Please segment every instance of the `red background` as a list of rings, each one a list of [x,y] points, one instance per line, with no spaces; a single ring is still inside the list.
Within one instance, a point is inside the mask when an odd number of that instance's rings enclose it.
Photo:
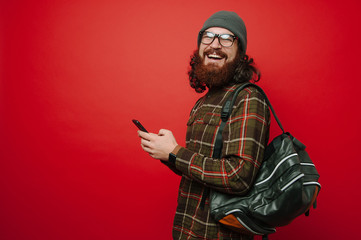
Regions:
[[[161,128],[172,129],[180,145],[184,145],[187,116],[196,99],[201,97],[188,86],[187,73],[189,58],[196,45],[196,36],[204,21],[215,11],[226,9],[235,11],[245,20],[248,30],[248,54],[254,58],[263,75],[260,84],[267,92],[285,128],[305,144],[320,173],[322,187],[317,207],[308,218],[301,216],[270,239],[347,239],[360,237],[359,220],[361,216],[359,183],[360,117],[360,21],[359,16],[360,4],[355,0],[334,1],[318,0],[291,1],[231,0],[170,1],[48,0],[19,0],[7,1],[1,0],[0,71],[0,239],[170,239],[178,187],[180,178],[142,151],[131,119],[137,118],[150,130],[156,132]],[[273,121],[272,135],[279,133]]]

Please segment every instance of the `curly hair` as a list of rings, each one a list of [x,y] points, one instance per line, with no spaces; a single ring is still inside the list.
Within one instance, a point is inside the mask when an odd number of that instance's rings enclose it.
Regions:
[[[236,64],[233,78],[228,84],[234,84],[251,81],[255,82],[259,81],[261,76],[260,72],[254,65],[253,57],[252,59],[248,55],[244,54],[241,57],[239,52],[238,55],[235,59],[239,63],[234,63]],[[205,91],[207,87],[206,83],[199,80],[195,74],[197,66],[203,63],[199,56],[198,50],[195,50],[193,54],[191,55],[190,60],[190,70],[188,71],[189,79],[190,86],[195,89],[196,93],[201,93]]]

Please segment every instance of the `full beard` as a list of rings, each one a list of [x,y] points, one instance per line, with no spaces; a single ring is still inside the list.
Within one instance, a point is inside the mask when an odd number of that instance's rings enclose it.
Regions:
[[[227,62],[221,67],[214,63],[210,63],[206,65],[204,63],[204,59],[207,52],[205,52],[203,58],[196,52],[193,60],[196,64],[194,68],[194,72],[195,76],[200,82],[205,84],[209,89],[214,88],[220,88],[229,85],[233,81],[233,77],[235,73],[235,70],[239,61],[239,53],[231,62]],[[224,53],[218,50],[212,50],[212,52],[216,52],[218,55],[226,57]]]

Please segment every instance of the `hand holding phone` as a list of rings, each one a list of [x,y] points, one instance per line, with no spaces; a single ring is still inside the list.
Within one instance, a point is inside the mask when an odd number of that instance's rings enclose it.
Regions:
[[[132,121],[139,129],[140,130],[148,133],[148,132],[142,125],[138,120],[133,119]]]

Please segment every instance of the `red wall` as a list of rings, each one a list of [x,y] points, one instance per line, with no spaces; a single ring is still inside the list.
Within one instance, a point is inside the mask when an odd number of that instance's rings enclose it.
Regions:
[[[52,0],[1,1],[0,72],[0,239],[8,240],[29,239],[170,239],[179,178],[142,151],[131,119],[137,118],[150,130],[156,132],[161,128],[172,129],[180,145],[184,143],[187,116],[195,100],[201,97],[188,87],[187,73],[189,57],[196,46],[196,36],[206,18],[216,11],[225,9],[236,11],[245,20],[249,34],[248,54],[254,58],[263,75],[260,85],[266,90],[285,128],[308,146],[309,153],[319,169],[322,186],[317,209],[308,217],[300,217],[288,226],[280,229],[271,239],[348,239],[360,236],[358,228],[361,211],[358,203],[361,199],[358,188],[360,163],[360,73],[360,34],[359,3],[355,0],[334,1],[318,0],[293,1],[285,0],[268,1],[218,0],[181,1],[173,3],[166,1]],[[272,136],[280,132],[273,123]]]

